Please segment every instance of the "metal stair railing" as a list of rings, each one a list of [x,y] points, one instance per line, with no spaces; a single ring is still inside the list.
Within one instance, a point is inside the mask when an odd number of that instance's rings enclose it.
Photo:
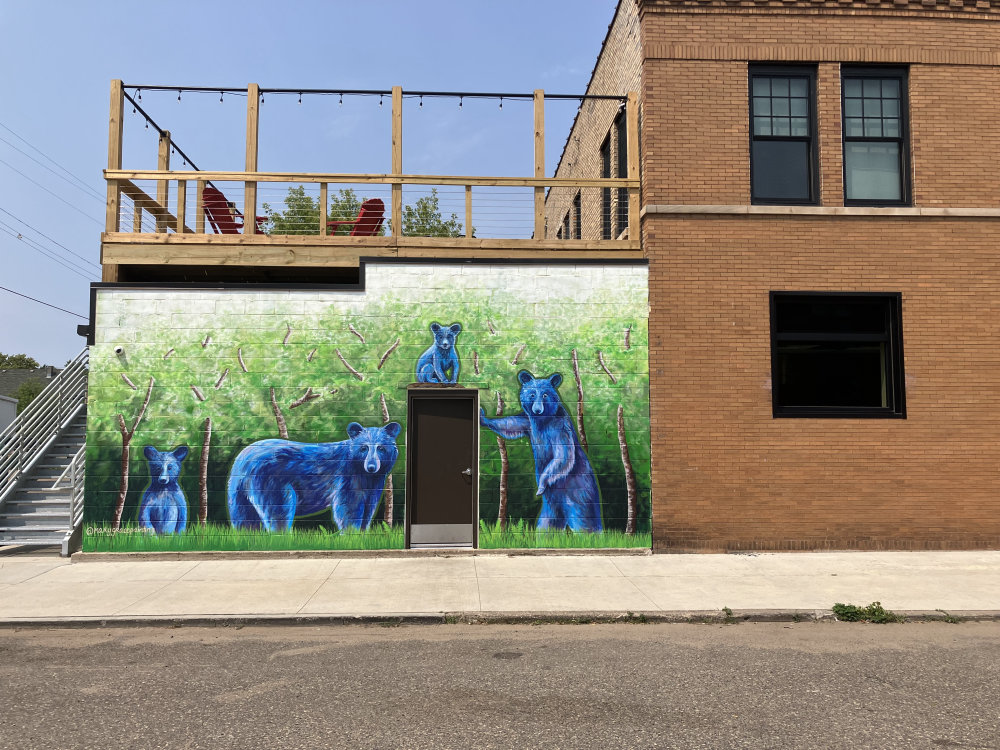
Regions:
[[[21,481],[73,420],[82,412],[86,405],[89,349],[85,348],[49,384],[14,421],[0,433],[0,510],[6,500],[17,488]],[[78,473],[82,476],[82,468]]]

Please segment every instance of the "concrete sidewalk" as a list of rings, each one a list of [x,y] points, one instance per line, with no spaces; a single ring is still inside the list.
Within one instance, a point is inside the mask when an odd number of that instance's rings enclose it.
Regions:
[[[1000,616],[1000,551],[944,552],[851,552],[670,555],[526,555],[443,551],[433,556],[360,557],[340,555],[302,559],[263,559],[250,553],[240,559],[218,559],[208,555],[197,559],[89,561],[77,564],[53,556],[0,554],[0,624],[35,623],[240,620],[251,621],[404,616],[442,619],[444,615],[478,618],[533,617],[613,617],[633,613],[650,617],[680,619],[718,614],[725,608],[754,615],[823,617],[836,602],[864,605],[876,600],[896,612]]]

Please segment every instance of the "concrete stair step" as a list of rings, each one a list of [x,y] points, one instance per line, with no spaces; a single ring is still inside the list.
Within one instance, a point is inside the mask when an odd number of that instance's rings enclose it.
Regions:
[[[37,537],[49,533],[64,533],[69,530],[69,524],[39,524],[35,525],[20,525],[0,526],[0,539],[5,535],[15,535],[29,537]]]

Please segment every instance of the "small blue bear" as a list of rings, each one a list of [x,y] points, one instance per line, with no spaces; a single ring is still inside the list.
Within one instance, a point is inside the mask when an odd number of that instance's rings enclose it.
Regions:
[[[369,528],[380,500],[386,479],[399,454],[395,441],[401,428],[399,423],[391,422],[379,427],[364,427],[353,421],[347,426],[348,440],[330,443],[301,443],[280,439],[260,440],[245,448],[234,461],[228,482],[228,504],[231,523],[235,527],[283,531],[290,530],[296,515],[310,515],[332,508],[332,517],[339,530]]]
[[[447,328],[436,322],[432,322],[430,329],[434,336],[434,343],[419,357],[416,368],[416,378],[418,383],[458,383],[460,364],[456,349],[456,338],[462,329],[461,324],[455,323]]]
[[[180,446],[171,451],[162,452],[147,444],[144,449],[144,454],[149,464],[150,474],[150,483],[143,493],[139,513],[139,524],[141,528],[151,529],[158,534],[183,532],[186,528],[188,509],[184,493],[178,482],[182,462],[188,454],[188,446]]]
[[[535,460],[537,492],[543,499],[537,529],[567,529],[585,532],[601,532],[602,520],[599,488],[589,461],[579,442],[570,414],[562,403],[557,390],[562,381],[562,374],[556,373],[546,378],[535,378],[528,370],[522,370],[516,375],[521,385],[519,397],[524,414],[493,419],[487,418],[481,409],[480,424],[507,440],[528,436]]]

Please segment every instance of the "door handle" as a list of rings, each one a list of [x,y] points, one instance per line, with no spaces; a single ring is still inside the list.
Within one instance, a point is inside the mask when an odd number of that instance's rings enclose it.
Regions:
[[[466,476],[471,476],[472,472],[471,468],[468,468],[464,470],[460,473]]]

